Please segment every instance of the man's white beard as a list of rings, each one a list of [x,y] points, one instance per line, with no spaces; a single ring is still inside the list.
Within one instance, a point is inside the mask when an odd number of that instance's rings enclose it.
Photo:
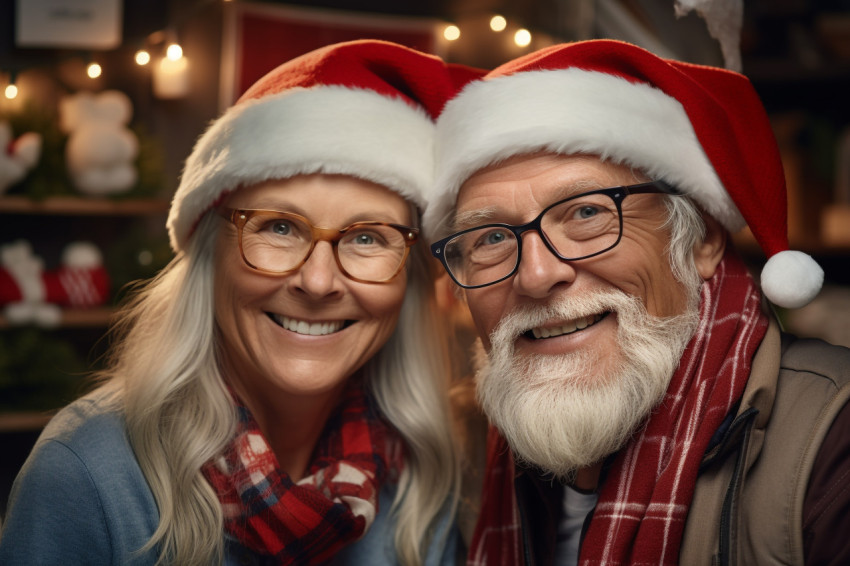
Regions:
[[[579,299],[571,298],[543,307],[521,309],[506,316],[490,336],[491,350],[488,356],[477,341],[476,378],[479,402],[492,423],[502,432],[518,460],[537,466],[561,478],[570,480],[576,470],[596,463],[622,447],[662,399],[683,352],[698,324],[698,295],[684,315],[662,319],[648,315],[640,300],[619,291],[610,291]],[[593,352],[586,349],[568,354],[514,356],[514,341],[525,331],[549,321],[573,319],[609,311],[616,313],[618,321],[617,352]],[[604,374],[599,373],[602,367],[612,368]]]

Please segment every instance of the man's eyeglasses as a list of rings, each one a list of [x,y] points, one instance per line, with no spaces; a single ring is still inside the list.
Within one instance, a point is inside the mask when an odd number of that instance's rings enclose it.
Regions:
[[[292,213],[269,210],[256,210],[224,208],[219,210],[220,215],[235,225],[237,229],[240,252],[245,263],[253,269],[267,274],[285,275],[295,271],[306,262],[318,241],[331,242],[336,262],[341,272],[354,281],[369,283],[387,283],[400,273],[412,245],[417,241],[419,234],[417,229],[401,225],[374,221],[357,222],[341,229],[316,228],[305,217]]]
[[[571,261],[589,258],[611,250],[620,242],[623,229],[622,202],[628,195],[658,193],[681,195],[675,188],[662,181],[654,181],[645,183],[590,191],[561,200],[545,208],[534,220],[522,225],[513,225],[497,223],[483,225],[461,231],[431,244],[431,252],[443,265],[454,281],[463,288],[472,289],[495,284],[512,276],[517,270],[521,260],[522,234],[532,230],[538,233],[549,250],[561,260]]]

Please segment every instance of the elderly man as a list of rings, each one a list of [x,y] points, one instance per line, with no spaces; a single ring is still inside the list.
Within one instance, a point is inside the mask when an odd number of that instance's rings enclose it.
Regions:
[[[468,564],[850,564],[850,350],[782,334],[766,302],[789,308],[801,307],[818,293],[824,273],[808,255],[788,250],[784,175],[765,111],[746,77],[728,71],[664,60],[636,47],[615,41],[591,41],[551,47],[504,65],[468,87],[445,108],[438,125],[439,182],[424,224],[438,238],[431,250],[462,290],[480,337],[476,382],[478,399],[491,424],[479,518],[470,544]],[[758,287],[737,255],[728,236],[747,224],[768,258]]]

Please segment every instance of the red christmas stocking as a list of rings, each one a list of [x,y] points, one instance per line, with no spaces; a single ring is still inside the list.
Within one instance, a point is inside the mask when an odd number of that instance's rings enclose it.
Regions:
[[[86,242],[75,242],[67,246],[63,253],[62,264],[58,269],[50,271],[44,273],[45,301],[65,307],[88,308],[104,304],[108,299],[110,287],[110,281],[106,270],[103,266],[100,252],[94,245]]]

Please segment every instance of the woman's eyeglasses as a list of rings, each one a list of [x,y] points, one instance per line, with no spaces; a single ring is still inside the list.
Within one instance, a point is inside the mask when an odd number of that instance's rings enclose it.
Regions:
[[[223,208],[218,213],[237,227],[240,252],[247,266],[263,273],[285,275],[295,271],[307,261],[317,242],[324,241],[331,243],[336,261],[341,272],[352,280],[369,283],[381,283],[390,281],[399,274],[409,253],[410,248],[417,240],[420,233],[417,229],[401,225],[374,221],[357,222],[341,229],[318,228],[312,225],[307,218],[297,214],[279,211]]]

